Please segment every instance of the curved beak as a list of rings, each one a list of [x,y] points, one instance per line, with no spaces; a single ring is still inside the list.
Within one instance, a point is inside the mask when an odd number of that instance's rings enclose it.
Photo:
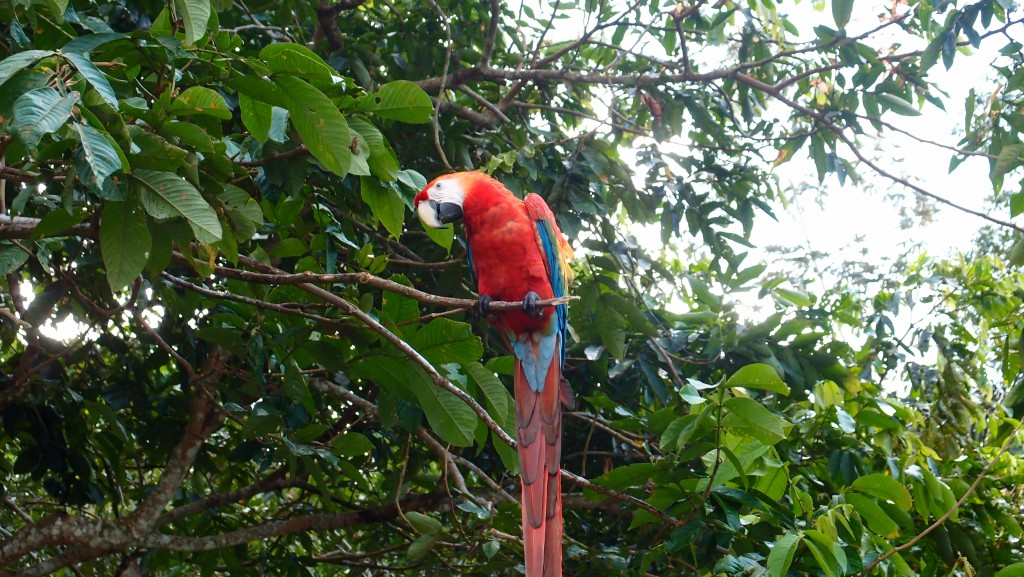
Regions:
[[[463,215],[463,209],[459,204],[447,202],[439,202],[432,199],[420,200],[417,206],[417,212],[421,220],[424,224],[433,228],[442,228],[446,225],[462,219]]]

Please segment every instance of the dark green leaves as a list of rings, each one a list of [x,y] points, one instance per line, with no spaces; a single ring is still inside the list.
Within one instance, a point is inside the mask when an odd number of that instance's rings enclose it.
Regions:
[[[78,145],[74,154],[74,163],[78,178],[85,186],[100,196],[110,200],[123,200],[123,195],[113,178],[114,173],[123,168],[121,156],[105,135],[91,126],[84,124],[76,123],[72,125],[78,137]]]
[[[11,124],[11,130],[15,132],[27,147],[34,149],[44,135],[54,132],[68,121],[72,112],[72,108],[79,99],[78,93],[72,93],[64,95],[52,88],[40,88],[26,93],[16,100],[13,110],[14,119]]]
[[[414,83],[400,80],[384,84],[377,93],[366,95],[357,102],[355,109],[359,111],[371,112],[378,116],[408,123],[424,123],[429,122],[433,112],[433,106],[429,96]]]
[[[184,25],[185,39],[185,45],[193,45],[206,34],[208,23],[211,13],[210,0],[174,0],[174,5]]]
[[[222,238],[222,228],[216,213],[191,184],[174,173],[145,170],[135,170],[131,175],[133,180],[137,185],[147,210],[154,218],[167,218],[180,215],[187,220],[198,240],[205,243],[214,243]]]
[[[340,176],[345,176],[349,171],[352,161],[352,149],[353,141],[346,121],[337,108],[323,93],[305,81],[289,76],[278,76],[275,81],[288,105],[291,122],[299,133],[310,152],[326,169]]]
[[[112,291],[117,291],[126,287],[140,275],[148,259],[151,246],[151,236],[147,225],[145,212],[137,202],[127,201],[106,201],[100,223],[100,247],[107,274],[107,280]]]
[[[726,382],[726,386],[750,388],[766,390],[785,395],[789,395],[789,389],[771,366],[763,364],[757,363],[742,368],[730,377]]]
[[[759,440],[767,444],[774,444],[784,439],[790,426],[785,420],[769,411],[756,401],[746,397],[734,397],[725,401],[724,406],[728,412],[722,424]]]

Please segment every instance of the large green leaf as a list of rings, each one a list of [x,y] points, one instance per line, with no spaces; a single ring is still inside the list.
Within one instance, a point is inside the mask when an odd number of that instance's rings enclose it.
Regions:
[[[7,241],[0,241],[0,275],[4,275],[13,272],[22,266],[28,259],[30,255],[21,247],[15,245]]]
[[[123,200],[123,194],[111,177],[115,172],[123,168],[121,157],[108,137],[91,126],[76,122],[73,126],[78,135],[79,142],[74,155],[75,167],[78,179],[88,188],[104,198],[111,200]]]
[[[103,206],[99,235],[101,252],[107,275],[107,281],[112,291],[118,291],[128,286],[141,274],[149,257],[152,241],[148,227],[145,213],[136,201],[106,201]]]
[[[844,29],[849,22],[851,17],[854,4],[854,0],[832,0],[832,15],[837,28]]]
[[[116,109],[118,106],[118,99],[106,76],[93,64],[89,58],[84,55],[72,53],[62,53],[62,56],[69,61],[110,106]]]
[[[16,73],[33,65],[40,60],[55,54],[52,50],[29,50],[16,53],[0,61],[0,87],[12,76]]]
[[[15,133],[28,148],[35,149],[42,137],[56,131],[67,123],[71,116],[73,107],[79,100],[78,93],[71,93],[63,95],[55,89],[47,87],[33,90],[24,94],[15,101],[13,109],[13,120],[10,125],[11,131]]]
[[[289,76],[281,76],[274,79],[280,89],[287,104],[291,120],[312,155],[330,171],[340,176],[348,174],[352,161],[352,141],[347,123],[334,104],[319,90],[303,80]]]
[[[1024,144],[1020,143],[1012,143],[1002,147],[991,170],[991,179],[995,180],[1000,178],[1010,171],[1021,166],[1022,162],[1021,157],[1024,153]]]
[[[431,427],[441,438],[444,442],[459,446],[468,446],[472,444],[476,427],[479,419],[470,407],[452,393],[436,385],[421,367],[413,364],[411,360],[404,356],[382,355],[372,355],[351,364],[351,372],[355,376],[375,382],[402,397],[414,397],[423,411]]]
[[[788,386],[784,383],[775,370],[769,364],[755,363],[741,368],[728,379],[725,384],[729,387],[739,387],[768,390],[784,395],[788,395],[790,391]]]
[[[130,174],[142,190],[155,195],[164,201],[188,221],[197,239],[205,244],[220,241],[222,234],[222,228],[216,213],[195,187],[175,173],[146,170],[135,170]],[[171,215],[164,213],[152,214],[156,218],[165,218]],[[147,211],[152,212],[147,204]]]
[[[369,147],[369,156],[367,160],[368,166],[372,174],[385,181],[392,181],[396,179],[400,168],[395,154],[388,145],[380,131],[368,121],[356,115],[348,119],[349,130],[359,134]]]
[[[463,365],[464,370],[480,389],[486,399],[489,412],[494,419],[503,426],[510,423],[503,423],[513,401],[511,395],[495,374],[478,362],[471,362]]]
[[[210,0],[174,0],[174,5],[178,15],[184,24],[185,40],[185,45],[193,45],[206,34],[209,20],[211,15],[211,9]]]
[[[479,360],[483,353],[483,347],[479,338],[472,334],[472,329],[471,325],[444,318],[436,318],[418,331],[408,340],[408,344],[432,363],[436,365],[451,363],[469,364]]]
[[[193,86],[182,92],[171,104],[171,112],[177,116],[191,115],[196,114],[207,115],[226,120],[232,118],[232,113],[223,97],[214,90],[199,86]]]
[[[394,238],[399,238],[403,230],[406,205],[397,192],[389,186],[382,185],[376,178],[363,176],[360,180],[360,189],[362,200],[370,207],[373,214],[384,226]]]
[[[787,573],[795,555],[797,549],[802,539],[799,534],[790,532],[779,538],[773,545],[767,559],[767,565],[770,577],[784,577]]]
[[[253,138],[262,143],[267,141],[271,127],[272,117],[272,105],[255,99],[246,93],[239,93],[238,98],[242,121],[245,126],[249,131]]]
[[[880,473],[874,473],[857,478],[852,484],[852,488],[858,491],[875,497],[893,502],[901,511],[909,511],[912,506],[912,499],[910,494],[903,485],[891,477]]]
[[[339,75],[316,54],[303,45],[294,43],[276,43],[265,46],[260,52],[260,57],[265,63],[271,73],[287,73],[315,83],[331,84]]]
[[[1024,577],[1024,562],[1018,562],[1007,566],[999,570],[994,577]]]
[[[865,496],[854,493],[849,493],[845,495],[846,502],[853,506],[856,511],[864,520],[869,528],[874,532],[886,539],[893,539],[899,535],[899,527],[897,523],[891,519],[875,501]]]
[[[410,123],[425,123],[431,120],[433,113],[433,107],[430,97],[415,83],[403,80],[398,80],[382,85],[378,92],[364,96],[357,101],[355,109],[364,112],[371,112],[378,116]]]
[[[728,412],[723,420],[723,425],[754,437],[768,444],[774,444],[784,439],[790,425],[782,418],[770,412],[755,400],[745,397],[734,397],[725,401],[724,406]]]

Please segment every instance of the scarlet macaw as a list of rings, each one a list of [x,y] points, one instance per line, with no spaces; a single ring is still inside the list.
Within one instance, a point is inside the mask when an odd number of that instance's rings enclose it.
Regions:
[[[537,301],[565,295],[572,275],[567,262],[574,256],[546,202],[538,194],[529,194],[521,201],[498,181],[477,171],[444,175],[429,183],[414,199],[417,212],[424,225],[437,228],[463,219],[469,247],[469,264],[477,284],[480,312],[485,313],[491,300],[524,302],[523,310],[500,311],[488,319],[503,334],[515,357],[514,381],[518,448],[522,489],[522,517],[526,577],[561,577],[562,549],[561,479],[560,474],[562,404],[571,409],[573,405],[572,393],[562,375],[567,319],[566,305],[539,307]]]

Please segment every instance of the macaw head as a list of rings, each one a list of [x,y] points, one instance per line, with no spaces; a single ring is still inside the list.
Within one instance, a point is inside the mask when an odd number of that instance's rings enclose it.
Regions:
[[[489,176],[482,173],[473,171],[448,174],[440,176],[432,181],[415,197],[414,202],[417,213],[424,225],[434,228],[442,228],[446,225],[462,219],[464,215],[464,206],[466,199],[482,186],[497,187],[503,189],[500,184]]]

